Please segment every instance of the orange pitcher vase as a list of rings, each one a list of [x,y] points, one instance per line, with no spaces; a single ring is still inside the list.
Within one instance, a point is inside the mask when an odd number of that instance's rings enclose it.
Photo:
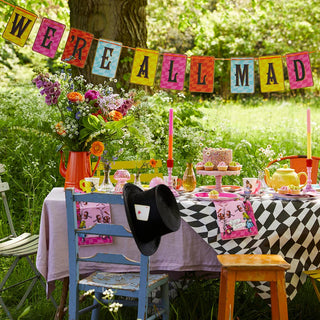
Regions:
[[[61,175],[65,178],[65,183],[64,187],[65,189],[70,187],[80,189],[79,182],[86,177],[92,177],[96,170],[99,164],[101,156],[99,157],[93,172],[91,168],[90,156],[90,152],[78,152],[70,151],[68,160],[67,169],[65,163],[65,156],[63,152],[64,151],[60,151],[61,154],[59,171]]]

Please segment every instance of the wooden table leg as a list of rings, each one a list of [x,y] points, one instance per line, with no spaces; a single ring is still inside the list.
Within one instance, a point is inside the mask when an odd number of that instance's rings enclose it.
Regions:
[[[60,299],[60,303],[54,318],[56,320],[61,320],[63,319],[66,312],[65,311],[65,307],[68,294],[69,282],[69,277],[65,277],[63,280],[63,285]]]

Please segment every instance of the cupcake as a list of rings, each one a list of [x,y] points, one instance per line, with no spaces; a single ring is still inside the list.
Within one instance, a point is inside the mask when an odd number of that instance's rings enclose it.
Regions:
[[[209,161],[205,163],[204,167],[206,171],[213,171],[213,169],[214,167],[212,162]]]
[[[282,187],[278,189],[278,193],[281,194],[288,194],[289,192],[289,187],[287,186],[282,186]]]
[[[289,193],[292,194],[300,194],[300,186],[290,185],[289,188]]]
[[[238,162],[232,161],[229,163],[228,170],[233,171],[237,171],[241,170],[242,167]]]
[[[208,197],[211,199],[218,199],[219,197],[219,192],[215,190],[211,190],[208,194]]]
[[[204,163],[202,162],[198,162],[196,165],[196,170],[204,170]]]
[[[225,162],[221,161],[217,166],[218,170],[221,171],[227,171],[228,167],[228,166]]]

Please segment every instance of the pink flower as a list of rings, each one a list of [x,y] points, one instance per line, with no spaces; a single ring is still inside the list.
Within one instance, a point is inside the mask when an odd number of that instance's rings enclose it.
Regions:
[[[88,90],[85,94],[85,99],[86,101],[90,101],[98,99],[100,96],[101,98],[101,93],[100,95],[99,91],[93,90]]]

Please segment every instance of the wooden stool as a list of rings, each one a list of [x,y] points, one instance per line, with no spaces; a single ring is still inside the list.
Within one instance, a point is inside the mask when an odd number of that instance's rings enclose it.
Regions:
[[[226,254],[224,255],[217,255],[218,259],[222,266],[220,280],[219,306],[218,313],[218,320],[228,320],[233,319],[234,298],[235,286],[235,281],[270,281],[271,297],[272,319],[275,320],[288,320],[287,299],[285,288],[285,270],[289,269],[290,265],[279,255],[256,255]]]

